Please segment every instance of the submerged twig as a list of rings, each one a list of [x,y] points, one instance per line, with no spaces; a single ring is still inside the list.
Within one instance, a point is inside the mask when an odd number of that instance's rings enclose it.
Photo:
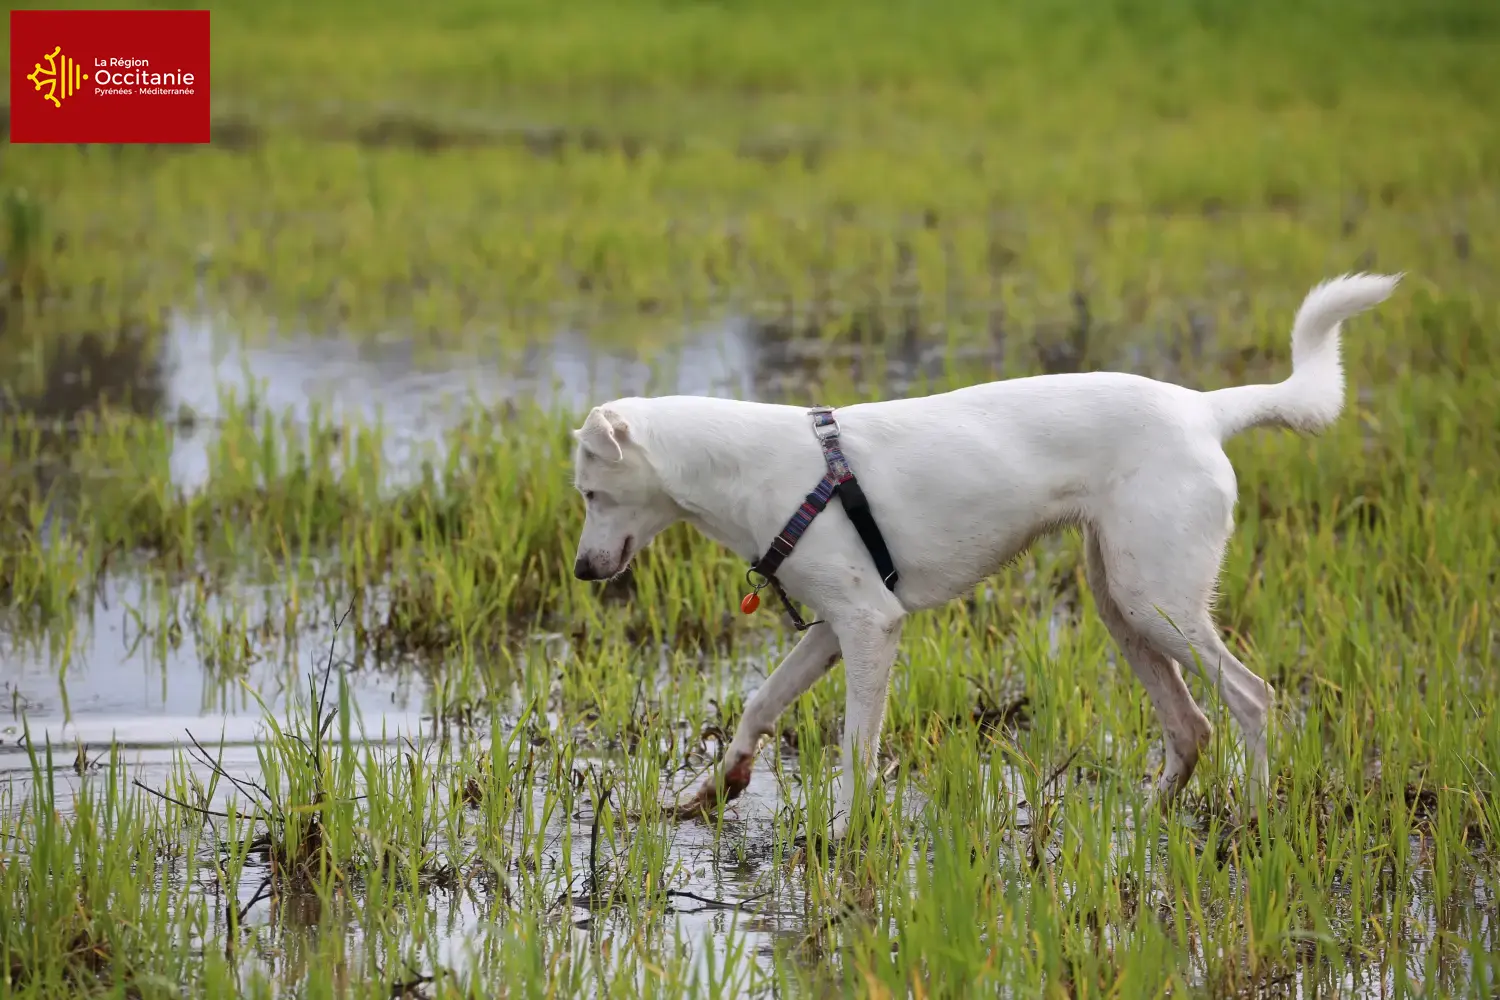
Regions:
[[[735,901],[724,901],[710,899],[685,890],[667,890],[665,894],[670,898],[683,898],[704,904],[702,909],[729,910],[737,910],[766,897],[771,894],[771,889],[746,899]]]
[[[144,791],[158,798],[178,806],[208,817],[228,819],[229,815],[225,812],[217,811],[190,804],[149,786],[142,782],[137,778],[132,778],[132,784]]]
[[[257,792],[267,801],[272,800],[269,791],[256,782],[246,779],[237,779],[223,768],[220,759],[211,757],[193,733],[189,730],[185,730],[189,739],[198,752],[198,759],[214,774],[225,779],[248,798],[254,799],[251,790]]]

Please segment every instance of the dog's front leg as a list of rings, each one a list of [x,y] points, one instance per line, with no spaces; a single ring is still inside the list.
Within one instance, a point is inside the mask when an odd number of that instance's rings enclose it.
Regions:
[[[706,780],[695,795],[677,808],[678,816],[705,815],[714,807],[737,798],[749,784],[754,756],[761,738],[772,733],[777,720],[787,707],[829,671],[839,656],[839,641],[832,627],[826,623],[819,623],[810,628],[748,701],[718,774]]]
[[[876,770],[878,746],[886,710],[891,670],[898,650],[902,626],[902,618],[879,615],[861,616],[841,633],[846,675],[846,713],[843,743],[843,774],[836,787],[831,835],[833,840],[841,840],[847,832],[859,786],[870,787]]]

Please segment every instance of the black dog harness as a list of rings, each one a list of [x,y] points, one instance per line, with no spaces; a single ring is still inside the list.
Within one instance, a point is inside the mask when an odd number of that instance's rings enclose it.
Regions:
[[[775,576],[776,571],[814,518],[824,510],[834,495],[838,496],[871,556],[883,582],[889,590],[895,591],[898,575],[865,496],[839,446],[839,429],[833,414],[833,407],[820,406],[810,409],[814,433],[821,444],[828,470],[770,546],[748,570],[746,576],[753,591],[742,600],[741,609],[747,614],[753,613],[759,605],[758,591],[769,583],[774,588],[786,607],[794,627],[801,632],[820,622],[804,622]],[[759,584],[752,579],[752,575],[761,577]]]

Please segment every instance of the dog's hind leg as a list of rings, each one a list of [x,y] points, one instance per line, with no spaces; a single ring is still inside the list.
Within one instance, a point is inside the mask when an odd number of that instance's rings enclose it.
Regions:
[[[842,839],[848,828],[859,786],[869,786],[876,770],[878,746],[887,705],[891,669],[898,651],[903,621],[901,617],[871,612],[859,614],[838,625],[845,664],[846,682],[846,712],[843,739],[843,775],[836,787],[831,835],[834,840]]]
[[[1251,671],[1230,652],[1218,635],[1216,627],[1206,609],[1185,610],[1185,615],[1151,630],[1151,642],[1160,652],[1192,665],[1198,673],[1214,682],[1241,731],[1247,763],[1248,790],[1252,806],[1265,801],[1270,788],[1267,731],[1274,690],[1271,685]]]
[[[829,671],[840,655],[839,641],[832,627],[825,622],[813,625],[748,700],[718,774],[706,780],[695,795],[678,809],[679,815],[703,814],[713,807],[737,798],[749,784],[754,757],[761,738],[772,733],[776,721],[787,707]]]
[[[1111,636],[1150,697],[1164,734],[1165,763],[1153,797],[1157,805],[1165,805],[1175,798],[1191,777],[1201,752],[1212,736],[1212,727],[1187,688],[1177,663],[1157,652],[1144,637],[1134,630],[1110,593],[1107,569],[1097,534],[1091,527],[1084,527],[1084,544],[1086,575],[1100,615]]]
[[[1159,655],[1189,667],[1214,682],[1243,736],[1251,804],[1264,800],[1270,785],[1267,752],[1267,727],[1274,692],[1271,685],[1253,673],[1230,652],[1218,635],[1209,607],[1232,524],[1229,516],[1234,499],[1232,473],[1225,458],[1212,482],[1205,482],[1200,473],[1171,484],[1158,475],[1152,486],[1110,510],[1100,528],[1099,542],[1107,572],[1107,588],[1131,629],[1142,637]]]

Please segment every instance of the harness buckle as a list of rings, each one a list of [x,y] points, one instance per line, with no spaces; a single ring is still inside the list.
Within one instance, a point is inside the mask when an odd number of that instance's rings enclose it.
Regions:
[[[835,408],[831,406],[815,406],[808,409],[809,414],[814,417],[813,424],[813,432],[820,441],[825,441],[837,437],[839,433],[838,425],[832,417]],[[829,418],[825,421],[818,421],[817,417],[826,414]]]

